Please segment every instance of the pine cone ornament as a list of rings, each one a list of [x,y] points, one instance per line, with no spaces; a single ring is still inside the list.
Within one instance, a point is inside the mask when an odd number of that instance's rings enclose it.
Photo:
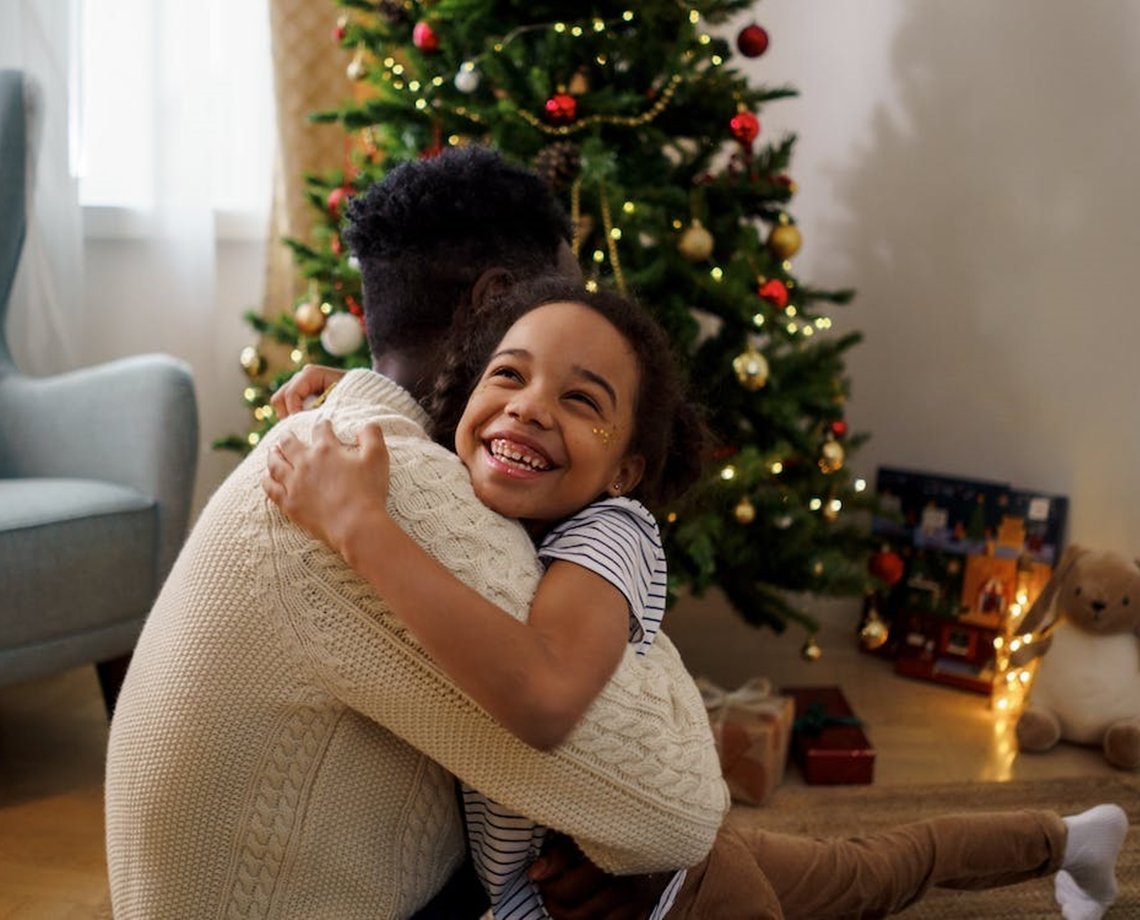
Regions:
[[[569,186],[577,179],[581,168],[580,149],[578,144],[572,141],[565,140],[552,143],[541,149],[536,156],[534,162],[535,171],[544,178],[554,191],[559,191]]]
[[[377,0],[377,11],[390,25],[397,25],[409,21],[411,5],[405,0]]]

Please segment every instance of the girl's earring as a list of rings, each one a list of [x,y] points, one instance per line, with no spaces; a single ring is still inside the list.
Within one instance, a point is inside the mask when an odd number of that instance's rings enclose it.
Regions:
[[[623,484],[620,482],[616,482],[612,485],[611,490],[615,497],[621,495],[623,488]]]

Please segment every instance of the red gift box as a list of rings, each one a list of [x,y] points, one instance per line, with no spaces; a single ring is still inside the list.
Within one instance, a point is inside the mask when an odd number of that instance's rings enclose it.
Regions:
[[[797,715],[792,740],[792,754],[807,784],[863,784],[872,782],[875,752],[840,688],[833,686],[811,687],[785,688],[783,692],[793,699]]]
[[[782,780],[788,753],[793,724],[794,708],[791,698],[773,692],[770,683],[762,678],[754,678],[735,690],[728,692],[704,679],[697,679],[708,712],[724,777],[733,802],[750,805],[761,805]]]

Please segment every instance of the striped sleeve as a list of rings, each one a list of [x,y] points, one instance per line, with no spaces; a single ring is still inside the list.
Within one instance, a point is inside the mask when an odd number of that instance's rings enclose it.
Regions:
[[[666,596],[666,561],[656,520],[644,505],[628,498],[618,497],[597,501],[554,528],[545,538],[539,548],[539,556],[545,566],[556,560],[567,561],[581,566],[605,579],[620,591],[627,600],[630,611],[630,642],[637,645],[637,653],[643,654],[656,637],[665,608]]]

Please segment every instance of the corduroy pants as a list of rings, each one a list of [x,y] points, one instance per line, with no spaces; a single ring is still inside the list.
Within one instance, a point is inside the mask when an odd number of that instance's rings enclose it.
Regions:
[[[1050,874],[1060,869],[1068,830],[1058,815],[1047,811],[1024,810],[946,816],[904,825],[882,832],[851,838],[817,838],[770,833],[762,828],[763,813],[730,812],[707,859],[690,870],[668,916],[696,920],[829,920],[885,917],[917,901],[932,886],[965,889],[994,888]]]

